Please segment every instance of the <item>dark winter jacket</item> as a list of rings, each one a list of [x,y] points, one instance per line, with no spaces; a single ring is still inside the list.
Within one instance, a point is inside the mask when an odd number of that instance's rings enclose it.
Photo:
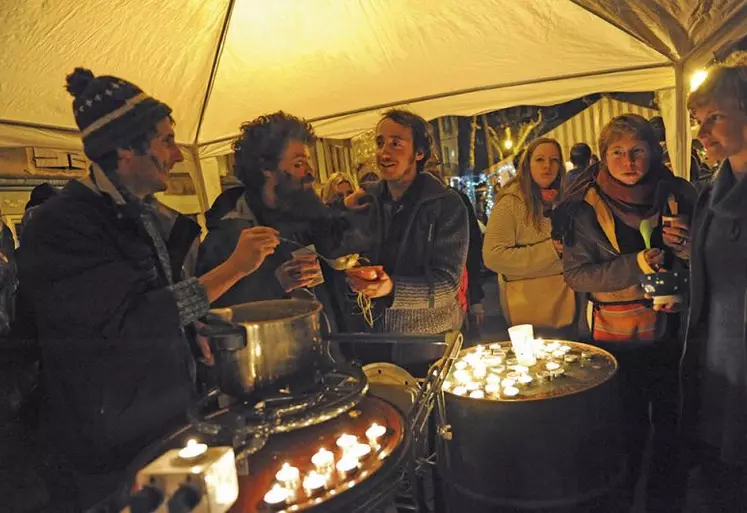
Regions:
[[[392,333],[423,334],[436,334],[460,328],[462,320],[457,294],[466,260],[469,242],[468,218],[466,208],[457,193],[446,187],[436,178],[428,173],[419,173],[399,203],[399,212],[393,214],[392,225],[399,225],[395,235],[387,240],[384,231],[384,201],[388,194],[386,182],[382,182],[370,191],[374,199],[372,207],[368,212],[368,231],[372,238],[372,245],[366,255],[374,265],[383,265],[395,284],[391,295],[374,301],[380,316],[377,327],[380,331]]]
[[[187,407],[193,397],[193,359],[184,332],[183,299],[170,283],[178,281],[186,255],[200,232],[198,225],[177,213],[164,221],[169,235],[164,237],[173,274],[170,280],[159,260],[151,238],[140,220],[138,206],[118,201],[82,181],[71,181],[58,197],[50,199],[27,226],[19,256],[20,289],[30,305],[41,351],[42,386],[45,396],[43,411],[49,438],[81,472],[98,473],[122,470],[140,450],[184,421]]]
[[[692,246],[690,288],[690,303],[685,346],[681,363],[682,396],[681,401],[683,434],[693,438],[697,438],[701,388],[701,380],[704,370],[704,362],[708,341],[708,311],[715,306],[710,304],[711,296],[707,281],[705,254],[706,239],[714,221],[715,216],[710,204],[715,192],[715,182],[706,185],[697,201],[691,227]],[[745,223],[747,216],[747,205],[742,198],[736,197],[727,205],[719,202],[719,208],[723,211],[730,211],[732,219],[725,221],[733,223],[730,229],[735,238],[744,237]],[[743,427],[733,422],[731,426],[725,424],[724,429],[729,430],[735,436],[747,436]],[[742,324],[746,327],[744,333],[747,334],[747,314],[743,312]],[[733,356],[744,358],[745,351]],[[728,165],[728,159],[722,166],[719,175],[724,172],[723,165]],[[747,389],[747,371],[743,377]],[[747,335],[743,346],[747,348]],[[747,360],[742,368],[747,370]],[[724,269],[723,273],[730,273],[729,269]]]
[[[588,335],[592,302],[611,303],[644,300],[644,292],[638,280],[641,274],[654,272],[643,257],[644,251],[626,252],[619,243],[616,231],[617,220],[593,183],[583,196],[583,200],[572,205],[568,232],[564,234],[563,266],[565,279],[569,286],[578,292],[588,293],[590,300],[584,315],[580,316],[580,333]],[[680,214],[691,215],[694,198],[694,189],[685,180],[677,179],[673,199],[677,203]],[[666,326],[664,313],[657,320],[657,334],[663,336]],[[655,246],[663,247],[661,240],[661,226],[657,226],[652,238]],[[661,215],[670,215],[668,202]],[[675,264],[671,258],[666,268],[672,269]],[[554,216],[554,226],[558,217]],[[677,266],[685,266],[680,261]]]

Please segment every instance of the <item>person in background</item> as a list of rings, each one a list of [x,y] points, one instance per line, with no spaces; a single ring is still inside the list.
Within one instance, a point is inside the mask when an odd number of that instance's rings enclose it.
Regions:
[[[17,283],[17,269],[15,244],[13,235],[10,229],[5,223],[0,212],[0,338],[9,335],[11,324],[14,318],[14,308]]]
[[[666,139],[666,130],[664,122],[661,116],[652,117],[650,121],[662,148],[662,161],[670,170],[675,171],[672,167],[671,158],[668,151]],[[690,172],[690,182],[694,184],[698,184],[709,179],[707,173],[704,175],[701,170],[702,164],[699,156],[695,147],[691,147]]]
[[[687,338],[681,369],[684,386],[682,433],[686,438],[689,460],[691,493],[687,496],[701,499],[695,504],[688,504],[688,511],[707,512],[747,512],[747,341],[745,337],[747,276],[747,52],[735,52],[726,61],[711,68],[706,79],[688,98],[688,107],[700,126],[697,135],[711,160],[722,162],[713,182],[706,185],[698,200],[691,229],[683,224],[675,235],[687,243],[691,236],[691,293]]]
[[[328,178],[327,182],[323,185],[321,197],[322,201],[327,205],[343,204],[345,198],[351,195],[355,191],[351,182],[343,173],[335,173]]]
[[[276,231],[264,228],[243,231],[235,251],[225,263],[199,279],[187,277],[183,265],[199,234],[199,225],[159,205],[152,194],[166,189],[170,169],[183,158],[175,139],[171,108],[129,82],[113,76],[94,76],[90,70],[78,68],[66,78],[76,123],[82,134],[84,152],[93,163],[86,178],[70,182],[37,212],[27,226],[18,252],[19,292],[27,296],[41,350],[42,423],[49,464],[46,479],[53,511],[83,512],[123,486],[124,470],[145,447],[185,423],[187,407],[195,400],[194,361],[185,329],[208,312],[209,304],[241,278],[257,269],[278,244]]]
[[[367,189],[376,185],[382,180],[376,168],[375,163],[367,162],[361,162],[356,169],[356,177],[360,188]]]
[[[566,174],[566,185],[570,185],[574,179],[589,167],[592,152],[590,146],[585,143],[575,143],[570,151],[570,158],[573,168]]]
[[[687,270],[684,239],[670,237],[663,225],[663,216],[679,216],[683,220],[689,220],[695,199],[695,191],[689,183],[674,176],[661,160],[661,147],[650,123],[639,115],[627,114],[612,119],[601,131],[599,143],[602,160],[572,184],[564,201],[553,215],[553,229],[564,239],[563,264],[565,280],[574,290],[588,295],[589,302],[580,320],[580,333],[594,344],[611,352],[618,359],[622,408],[625,420],[624,430],[629,466],[627,489],[631,495],[639,474],[644,449],[652,420],[654,428],[652,456],[648,479],[648,503],[650,511],[666,511],[671,487],[668,479],[673,473],[674,438],[676,423],[676,369],[680,348],[677,336],[680,325],[680,315],[656,312],[640,285],[640,275],[654,272],[658,269]],[[644,221],[655,229],[648,241],[642,234],[641,225]],[[649,419],[650,406],[654,416]]]
[[[456,192],[446,187],[436,177],[424,172],[425,163],[431,158],[431,142],[427,122],[421,117],[405,110],[393,109],[384,114],[376,127],[376,159],[383,182],[368,190],[373,202],[367,214],[368,231],[372,236],[370,247],[364,254],[372,265],[348,272],[348,280],[353,291],[373,300],[375,325],[371,330],[379,332],[413,334],[438,334],[461,327],[463,318],[457,298],[467,255],[469,241],[468,218],[466,208]],[[399,364],[420,363],[438,358],[443,349],[421,348],[404,348],[397,346],[388,360]]]
[[[555,139],[539,138],[531,142],[524,153],[516,175],[501,190],[495,201],[488,223],[483,246],[483,257],[486,267],[498,273],[500,304],[504,317],[509,324],[531,323],[536,326],[541,334],[549,336],[564,328],[572,328],[575,314],[575,297],[562,280],[562,244],[551,237],[550,213],[562,196],[565,177],[561,147]]]
[[[23,229],[27,224],[41,205],[51,198],[57,196],[59,193],[58,189],[48,183],[42,183],[32,189],[29,200],[25,206],[25,210],[22,219],[18,236],[20,242],[21,236],[22,238]]]

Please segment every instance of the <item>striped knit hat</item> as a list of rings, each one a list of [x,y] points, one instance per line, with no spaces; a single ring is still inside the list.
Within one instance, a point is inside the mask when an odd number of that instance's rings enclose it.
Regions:
[[[89,69],[77,68],[67,78],[66,90],[74,97],[73,108],[76,123],[82,134],[85,154],[90,158],[94,159],[118,148],[126,148],[132,140],[149,130],[160,120],[170,115],[172,109],[167,105],[146,94],[134,84],[113,76],[104,76],[96,77]]]

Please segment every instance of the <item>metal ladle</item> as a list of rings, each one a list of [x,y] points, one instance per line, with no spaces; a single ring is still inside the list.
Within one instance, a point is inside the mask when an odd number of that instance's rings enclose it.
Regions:
[[[305,250],[323,260],[333,269],[339,271],[345,271],[354,267],[357,265],[360,259],[360,255],[356,253],[345,255],[334,259],[326,257],[311,249],[304,245],[293,240],[280,237],[277,238],[283,242],[292,244]]]

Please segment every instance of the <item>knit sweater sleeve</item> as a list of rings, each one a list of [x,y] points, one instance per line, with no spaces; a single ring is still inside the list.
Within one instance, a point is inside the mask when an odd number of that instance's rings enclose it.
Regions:
[[[444,307],[454,304],[464,269],[468,250],[469,236],[467,211],[461,199],[454,193],[450,192],[443,200],[439,216],[428,234],[426,243],[431,245],[429,261],[426,265],[426,272],[420,276],[402,276],[396,275],[392,277],[394,286],[391,298],[391,309],[415,309]]]
[[[562,271],[561,261],[549,237],[545,240],[535,244],[519,245],[517,241],[521,220],[525,218],[526,209],[522,200],[514,195],[506,194],[498,199],[492,210],[488,223],[483,246],[483,257],[486,267],[497,273],[506,275],[513,279],[518,279],[550,275],[556,270],[558,275]]]

